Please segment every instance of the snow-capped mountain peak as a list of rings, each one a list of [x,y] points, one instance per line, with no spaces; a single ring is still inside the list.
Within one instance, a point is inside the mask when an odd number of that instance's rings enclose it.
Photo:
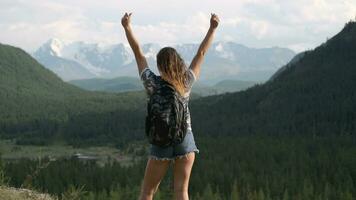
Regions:
[[[62,50],[65,45],[64,42],[56,38],[53,38],[44,43],[35,53],[36,54],[39,56],[49,56],[47,55],[61,57],[62,55]]]
[[[221,42],[219,42],[214,45],[214,47],[215,53],[221,58],[227,59],[233,61],[235,60],[234,51],[231,50],[230,47],[229,43]]]
[[[132,50],[127,44],[112,44],[114,45],[80,42],[68,42],[58,39],[51,39],[40,47],[33,55],[39,61],[49,68],[54,70],[58,74],[65,80],[72,79],[75,77],[83,78],[83,75],[73,76],[73,70],[68,66],[79,68],[82,74],[86,74],[84,77],[92,77],[111,78],[119,76],[137,76],[137,69]],[[296,53],[288,49],[276,48],[271,48],[259,49],[251,48],[232,42],[225,42],[221,41],[212,44],[212,48],[208,51],[204,65],[204,71],[202,71],[202,77],[209,79],[234,78],[238,77],[242,80],[256,80],[267,79],[280,67],[287,63]],[[156,55],[163,46],[156,43],[142,44],[142,49],[150,67],[156,72]],[[188,65],[195,55],[198,48],[199,44],[188,43],[171,46],[178,51]]]
[[[61,56],[61,52],[64,45],[63,42],[58,39],[53,39],[49,41],[48,41],[50,49],[51,49],[51,55],[60,57]]]

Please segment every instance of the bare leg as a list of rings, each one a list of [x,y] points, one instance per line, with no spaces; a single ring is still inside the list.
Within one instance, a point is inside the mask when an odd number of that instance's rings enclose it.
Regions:
[[[196,153],[192,152],[183,157],[175,160],[174,165],[174,199],[177,200],[189,200],[188,189],[191,172],[195,157],[195,154]]]
[[[170,162],[169,160],[157,160],[150,158],[149,159],[146,168],[143,183],[141,188],[141,192],[139,200],[152,200],[154,195],[158,188],[160,183],[166,172],[169,166]]]

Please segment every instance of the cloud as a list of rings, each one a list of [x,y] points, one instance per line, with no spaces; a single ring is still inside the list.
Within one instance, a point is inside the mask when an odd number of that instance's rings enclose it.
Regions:
[[[225,35],[229,35],[229,39],[241,41],[245,44],[256,47],[269,46],[279,46],[288,47],[298,51],[312,48],[325,41],[325,39],[334,35],[342,28],[344,24],[356,15],[356,0],[350,0],[339,1],[329,0],[302,0],[294,1],[272,0],[264,1],[250,1],[245,3],[236,13],[240,13],[238,18],[230,19],[228,24],[236,27],[235,34],[229,31],[225,31]],[[226,29],[230,30],[227,26]]]
[[[183,42],[187,43],[198,42],[203,38],[209,27],[209,15],[199,12],[195,15],[187,19],[182,23],[178,23],[166,22],[164,21],[154,25],[153,24],[145,25],[134,25],[133,28],[138,37],[143,39],[143,42],[146,43],[151,42],[163,44],[175,44]]]
[[[14,45],[24,48],[29,51],[33,51],[44,42],[53,37],[69,40],[82,40],[90,42],[101,42],[110,43],[127,42],[120,24],[121,15],[126,11],[134,12],[133,19],[133,28],[141,43],[155,42],[161,44],[196,43],[202,40],[209,25],[209,18],[210,12],[217,12],[222,20],[216,35],[216,40],[224,40],[233,41],[254,47],[282,46],[291,48],[297,51],[311,48],[325,41],[325,39],[337,33],[347,21],[356,16],[356,0],[300,0],[296,1],[274,0],[244,0],[236,1],[224,0],[218,1],[214,0],[198,1],[183,0],[179,1],[154,0],[108,0],[104,1],[84,0],[71,1],[67,0],[34,0],[30,1],[18,0],[1,0],[0,5],[0,42]]]

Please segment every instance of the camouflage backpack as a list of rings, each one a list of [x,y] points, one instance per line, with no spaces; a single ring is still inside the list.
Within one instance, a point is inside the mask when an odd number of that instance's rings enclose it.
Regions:
[[[175,90],[174,86],[170,84],[162,79],[159,80],[163,82],[153,93],[150,97],[147,106],[147,114],[145,122],[145,129],[146,135],[150,143],[162,147],[166,147],[174,144],[178,144],[182,142],[186,134],[187,127],[186,120],[185,104],[183,102],[182,96]]]

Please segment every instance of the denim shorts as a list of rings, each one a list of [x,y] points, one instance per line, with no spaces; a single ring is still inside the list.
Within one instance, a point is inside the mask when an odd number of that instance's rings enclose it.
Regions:
[[[182,143],[166,147],[161,147],[151,144],[150,145],[150,150],[149,157],[154,159],[161,160],[173,160],[173,161],[177,158],[181,158],[188,155],[188,153],[194,152],[199,153],[199,150],[196,145],[195,142],[193,134],[194,133],[190,130],[189,129]]]

